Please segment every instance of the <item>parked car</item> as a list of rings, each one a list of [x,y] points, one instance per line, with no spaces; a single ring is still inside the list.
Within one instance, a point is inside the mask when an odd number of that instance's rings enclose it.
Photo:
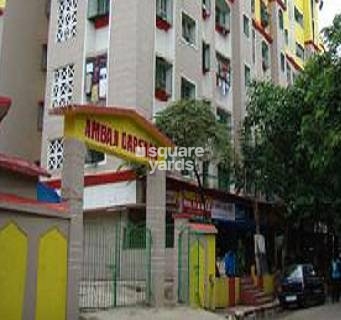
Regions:
[[[317,276],[317,273],[314,268],[312,264],[296,264],[290,266],[286,271],[281,281],[281,287],[279,295],[279,301],[283,307],[287,307],[291,305],[296,305],[304,307],[317,304],[324,304],[326,298],[324,282],[322,278]]]

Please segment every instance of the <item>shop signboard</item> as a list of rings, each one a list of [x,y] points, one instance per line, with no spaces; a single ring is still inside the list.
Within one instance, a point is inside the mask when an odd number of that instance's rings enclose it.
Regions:
[[[177,200],[178,200],[179,209],[180,209],[182,213],[189,214],[195,216],[209,216],[211,212],[212,204],[212,198],[206,196],[205,199],[205,208],[200,195],[200,194],[195,192],[187,191],[180,191],[182,192],[178,192]]]
[[[235,221],[235,207],[234,203],[231,203],[214,200],[212,204],[211,215],[212,219],[214,219],[226,221]]]
[[[84,142],[90,148],[97,151],[117,156],[131,162],[145,164],[150,164],[150,161],[163,161],[154,150],[160,147],[173,147],[172,142],[165,136],[151,123],[132,109],[127,109],[112,107],[99,107],[75,105],[65,108],[61,108],[55,109],[50,113],[65,116],[64,129],[64,136],[74,138]]]

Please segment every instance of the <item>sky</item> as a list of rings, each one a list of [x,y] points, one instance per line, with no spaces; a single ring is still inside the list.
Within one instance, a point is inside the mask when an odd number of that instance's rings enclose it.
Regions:
[[[324,2],[323,8],[320,12],[319,21],[320,19],[320,30],[321,30],[325,27],[331,25],[334,17],[337,14],[341,14],[341,0],[323,0]]]

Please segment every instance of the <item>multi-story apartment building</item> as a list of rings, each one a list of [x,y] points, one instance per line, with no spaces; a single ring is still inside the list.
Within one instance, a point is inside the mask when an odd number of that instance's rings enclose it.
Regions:
[[[221,120],[230,123],[237,141],[240,124],[245,114],[245,104],[248,85],[251,79],[269,79],[281,85],[289,85],[303,67],[306,57],[319,50],[318,29],[318,1],[300,0],[252,0],[248,1],[216,0],[185,1],[175,0],[154,0],[126,1],[90,0],[86,1],[68,0],[52,0],[50,25],[44,125],[42,147],[42,165],[58,176],[62,162],[62,120],[48,115],[48,110],[75,102],[114,106],[128,106],[138,109],[147,119],[152,119],[155,112],[164,109],[170,102],[183,98],[198,98],[210,101],[213,109]],[[93,174],[115,170],[118,160],[90,151],[86,171]],[[208,170],[214,176],[219,175],[218,169],[213,167]],[[211,186],[219,186],[218,179],[212,179]],[[225,172],[219,172],[222,178]]]
[[[0,140],[0,152],[17,155],[33,162],[40,162],[41,145],[42,123],[44,106],[43,102],[45,90],[48,23],[46,1],[26,0],[24,8],[20,0],[7,1],[1,0],[0,5],[0,92],[12,98],[12,107],[2,124]]]

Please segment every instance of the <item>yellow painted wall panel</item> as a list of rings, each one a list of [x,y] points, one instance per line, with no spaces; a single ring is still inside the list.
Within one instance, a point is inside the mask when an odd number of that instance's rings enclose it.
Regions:
[[[300,25],[296,24],[295,27],[295,38],[296,42],[297,42],[304,46],[304,30]]]
[[[0,8],[4,8],[6,4],[6,0],[0,0]]]
[[[270,275],[264,275],[263,278],[263,289],[264,293],[269,294],[273,294],[274,292],[274,275],[268,274]]]
[[[235,283],[235,297],[237,306],[239,304],[241,299],[240,298],[241,293],[240,290],[240,278],[236,278]]]
[[[304,19],[304,35],[305,41],[310,41],[313,39],[312,24],[312,10],[311,5],[309,1],[306,1],[304,5],[304,11],[303,9]]]
[[[205,254],[204,249],[199,239],[191,245],[190,252],[190,305],[194,307],[204,307],[204,289],[205,267]]]
[[[220,277],[222,278],[216,278],[215,281],[215,307],[218,308],[224,308],[228,307],[228,283],[225,277]]]
[[[67,241],[57,229],[53,229],[41,237],[39,244],[38,273],[37,286],[36,320],[65,320],[66,316],[66,301],[67,279]]]
[[[206,299],[206,303],[205,307],[209,309],[214,309],[215,307],[215,280],[215,269],[216,263],[215,242],[215,235],[207,235],[207,246],[208,250],[207,255],[207,264],[208,268],[207,273],[209,278],[207,282],[208,284],[208,289],[207,296],[208,294],[208,299]]]
[[[11,223],[1,230],[0,231],[0,310],[0,319],[9,320],[21,320],[23,308],[26,277],[28,241],[27,237],[15,224]]]

